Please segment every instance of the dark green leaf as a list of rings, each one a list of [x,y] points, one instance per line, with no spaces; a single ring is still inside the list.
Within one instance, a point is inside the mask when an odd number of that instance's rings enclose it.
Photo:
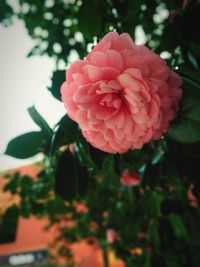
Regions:
[[[0,243],[5,243],[14,242],[16,237],[16,232],[18,220],[19,215],[19,211],[17,207],[15,206],[13,206],[7,210],[1,219],[0,224]]]
[[[103,162],[105,158],[108,154],[108,153],[102,151],[96,148],[89,144],[89,149],[90,155],[94,163],[100,168],[102,167]]]
[[[188,58],[191,64],[194,68],[198,69],[198,63],[195,57],[192,52],[188,50]]]
[[[200,142],[191,144],[185,144],[177,142],[174,141],[169,139],[168,142],[169,153],[169,157],[168,160],[173,163],[176,169],[177,173],[177,174],[172,175],[170,179],[173,183],[175,187],[177,192],[176,195],[181,197],[181,194],[183,199],[185,199],[185,193],[183,196],[183,189],[186,184],[182,182],[182,177],[186,176],[187,177],[192,181],[192,183],[197,180],[199,180],[199,168],[200,146]],[[172,165],[170,168],[167,168],[171,171],[172,169]],[[175,179],[173,178],[178,177]]]
[[[77,139],[80,133],[79,131],[78,124],[72,120],[71,120],[66,114],[60,121],[58,124],[58,128],[57,128],[55,133],[53,137],[51,148],[52,152],[57,148],[63,145],[67,145],[75,142]]]
[[[168,134],[169,137],[177,141],[185,143],[191,143],[196,142],[200,140],[200,123],[189,119],[184,118],[180,121],[176,121],[170,128]]]
[[[60,89],[62,84],[65,80],[65,75],[66,71],[64,70],[58,70],[54,72],[52,78],[52,84],[50,88],[48,88],[52,94],[56,99],[61,100],[61,94]]]
[[[33,156],[40,152],[44,141],[45,140],[44,136],[42,132],[30,132],[19,136],[13,139],[8,143],[5,153],[6,154],[10,156],[22,159],[28,158]]]
[[[198,71],[193,68],[185,67],[181,67],[181,68],[178,72],[181,76],[190,80],[198,84],[199,86],[200,84],[200,76],[199,71]]]
[[[34,106],[33,106],[29,108],[28,109],[29,114],[35,123],[40,127],[44,134],[48,139],[51,139],[52,135],[52,131],[48,124],[47,123],[44,119],[38,112]]]
[[[6,26],[10,24],[11,20],[11,16],[13,15],[13,11],[11,6],[9,5],[8,5],[7,1],[3,0],[1,1],[0,12],[0,23],[2,23]]]
[[[16,194],[17,192],[18,186],[19,188],[20,179],[20,175],[19,173],[15,173],[14,175],[10,177],[9,182],[8,181],[4,187],[4,191],[10,191],[12,194]]]
[[[68,151],[67,151],[62,154],[58,160],[55,176],[55,188],[57,193],[64,199],[69,201],[74,199],[76,197],[84,194],[86,191],[88,183],[88,173],[86,168],[81,166],[76,157],[73,155]]]
[[[160,215],[161,208],[161,204],[164,198],[163,194],[158,192],[152,191],[152,193],[150,197],[148,199],[148,204],[150,208],[151,206],[151,211],[153,215],[154,216],[156,217]]]
[[[29,176],[26,175],[21,177],[20,190],[20,195],[22,198],[26,198],[25,197],[27,194],[30,195],[31,195],[32,187],[32,178]]]
[[[187,143],[191,143],[195,142],[200,141],[200,90],[200,86],[195,82],[187,78],[183,78],[183,99],[181,105],[181,107],[178,118],[172,123],[168,133],[168,136],[173,139],[180,142]]]
[[[88,0],[84,0],[82,6],[80,7],[78,16],[79,20],[79,25],[80,29],[85,37],[91,40],[94,36],[98,36],[100,34],[101,28],[101,13],[99,9],[100,8],[99,1],[97,0],[92,1]]]
[[[29,218],[31,215],[31,202],[30,204],[29,200],[23,199],[22,200],[20,204],[20,215],[21,215],[26,218]]]

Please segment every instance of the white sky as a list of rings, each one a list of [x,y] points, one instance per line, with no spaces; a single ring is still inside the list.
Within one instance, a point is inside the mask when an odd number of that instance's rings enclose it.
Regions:
[[[39,112],[45,117],[48,123],[52,126],[56,123],[65,112],[63,104],[52,96],[46,88],[49,83],[49,79],[51,76],[54,69],[54,61],[47,57],[34,56],[30,58],[25,57],[34,45],[34,41],[29,37],[23,24],[23,22],[16,20],[13,25],[6,28],[0,25],[0,130],[0,170],[21,166],[31,162],[38,158],[32,158],[28,160],[18,160],[8,156],[3,155],[7,144],[12,138],[18,135],[29,131],[38,129],[27,113],[27,108],[34,104]]]

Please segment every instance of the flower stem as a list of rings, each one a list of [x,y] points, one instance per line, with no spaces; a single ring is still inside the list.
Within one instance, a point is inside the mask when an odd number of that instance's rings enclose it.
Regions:
[[[114,165],[116,173],[120,175],[120,156],[121,155],[117,154],[115,155],[114,156]]]
[[[109,260],[107,248],[104,246],[102,246],[102,250],[103,256],[104,267],[109,267]]]

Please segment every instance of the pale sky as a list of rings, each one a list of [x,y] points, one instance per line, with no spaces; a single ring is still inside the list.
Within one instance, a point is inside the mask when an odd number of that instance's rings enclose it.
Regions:
[[[38,159],[36,158],[32,158],[28,160],[18,160],[8,156],[3,155],[7,144],[13,137],[29,131],[38,129],[27,113],[27,108],[33,105],[35,105],[37,109],[46,119],[48,123],[52,126],[58,121],[65,112],[63,105],[60,101],[54,99],[46,88],[49,83],[49,79],[51,76],[54,69],[54,61],[48,57],[34,56],[30,58],[25,57],[34,45],[34,42],[28,35],[22,21],[16,20],[13,25],[6,28],[0,25],[0,95],[0,125],[1,129],[0,136],[0,170],[21,166]]]

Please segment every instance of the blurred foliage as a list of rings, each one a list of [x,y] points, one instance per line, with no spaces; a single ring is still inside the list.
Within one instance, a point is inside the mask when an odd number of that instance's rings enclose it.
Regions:
[[[10,24],[12,20],[11,19],[11,18],[13,14],[13,10],[10,5],[8,5],[6,1],[3,0],[1,3],[0,14],[0,23],[1,23],[5,26],[11,25]]]
[[[105,255],[107,249],[112,248],[118,257],[124,260],[126,267],[140,266],[149,267],[200,267],[199,253],[200,245],[200,179],[199,174],[200,152],[200,80],[199,76],[200,52],[200,37],[199,33],[200,17],[200,1],[190,0],[164,1],[158,0],[104,0],[84,0],[32,1],[18,0],[19,9],[15,9],[9,6],[6,1],[1,1],[0,23],[2,23],[16,16],[24,22],[29,34],[35,41],[35,45],[27,56],[46,54],[57,61],[57,68],[52,76],[52,84],[48,89],[56,99],[60,100],[60,86],[64,80],[65,71],[62,67],[65,62],[70,63],[72,55],[83,58],[95,43],[107,32],[115,29],[119,32],[127,32],[138,42],[138,34],[144,34],[143,43],[166,58],[168,65],[179,72],[183,79],[183,98],[178,116],[163,139],[147,144],[140,150],[130,151],[122,155],[110,155],[93,148],[82,136],[78,126],[65,115],[52,130],[33,106],[28,111],[30,116],[39,127],[41,131],[28,133],[11,140],[7,147],[6,154],[19,158],[29,157],[40,152],[44,154],[43,164],[36,178],[17,174],[7,177],[8,182],[4,190],[20,196],[21,200],[18,210],[22,216],[28,217],[32,214],[39,217],[48,216],[50,227],[55,224],[59,226],[58,247],[57,254],[64,257],[69,264],[75,264],[68,244],[85,239],[90,245],[98,244],[104,252],[105,267],[110,266]],[[141,177],[141,185],[133,187],[124,186],[120,182],[120,177],[125,170],[138,172]],[[118,237],[111,245],[106,238],[107,229],[114,229]],[[4,221],[7,215],[2,216]]]
[[[169,52],[171,56],[169,60],[172,65],[180,64],[184,62],[196,68],[198,67],[200,54],[199,45],[200,40],[198,26],[200,21],[199,16],[200,9],[198,0],[173,1],[159,0],[136,0],[138,1],[108,0],[103,1],[97,0],[60,0],[56,1],[52,0],[34,0],[30,1],[24,0],[15,0],[19,10],[15,11],[15,15],[23,20],[30,36],[36,40],[36,44],[30,52],[28,56],[40,54],[46,54],[54,58],[58,61],[62,61],[66,62],[71,52],[75,52],[79,57],[83,58],[87,52],[88,44],[92,44],[94,40],[98,40],[102,37],[109,31],[114,29],[119,32],[128,32],[134,40],[136,39],[138,31],[138,26],[142,28],[144,32],[146,45],[158,53],[165,51]],[[1,9],[3,14],[2,18],[9,18],[12,10],[5,0],[2,0]]]

